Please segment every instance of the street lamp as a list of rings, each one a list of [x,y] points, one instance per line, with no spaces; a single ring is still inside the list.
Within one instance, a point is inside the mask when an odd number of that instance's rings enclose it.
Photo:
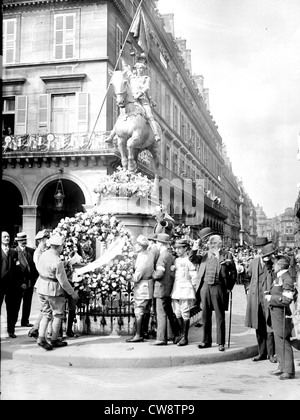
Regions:
[[[60,174],[59,176],[58,182],[56,187],[56,191],[54,195],[56,209],[59,211],[61,211],[63,207],[65,195],[64,194],[63,186],[61,178]],[[59,173],[61,174],[63,171],[63,169],[59,169]]]

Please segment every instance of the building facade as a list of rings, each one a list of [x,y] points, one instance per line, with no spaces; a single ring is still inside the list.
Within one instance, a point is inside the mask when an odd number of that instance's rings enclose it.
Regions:
[[[111,173],[120,165],[120,154],[116,146],[104,141],[119,115],[113,91],[109,86],[111,72],[116,68],[121,49],[126,60],[133,66],[141,50],[135,38],[127,35],[140,1],[134,0],[114,0],[97,2],[90,0],[25,0],[19,1],[3,0],[3,98],[2,195],[9,198],[1,226],[13,236],[20,230],[25,230],[32,245],[37,231],[43,228],[54,228],[62,217],[70,217],[95,205],[96,199],[94,189],[104,174]],[[160,143],[160,180],[167,180],[171,185],[176,198],[176,184],[192,186],[187,190],[193,198],[197,193],[196,188],[203,188],[203,207],[194,209],[194,197],[184,209],[176,199],[161,197],[179,223],[191,220],[195,230],[210,225],[213,230],[223,236],[229,208],[231,213],[226,235],[230,243],[237,240],[238,223],[235,219],[239,203],[233,175],[225,166],[222,150],[222,140],[209,109],[209,92],[204,86],[203,76],[192,76],[191,53],[184,40],[174,38],[174,23],[172,15],[160,16],[155,0],[146,0],[143,5],[149,42],[148,71],[151,78],[151,92],[156,105],[154,115],[162,129],[163,137]],[[139,170],[154,178],[154,166],[150,156],[139,160]],[[64,198],[62,208],[54,200],[59,188]],[[187,220],[193,212],[198,216]],[[226,189],[229,184],[232,198]]]

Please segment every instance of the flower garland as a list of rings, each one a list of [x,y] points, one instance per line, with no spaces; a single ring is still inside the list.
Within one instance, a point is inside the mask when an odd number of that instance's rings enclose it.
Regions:
[[[154,185],[153,181],[146,176],[139,173],[133,173],[119,166],[116,171],[110,175],[106,175],[102,177],[100,182],[94,191],[99,196],[98,201],[98,205],[101,200],[101,197],[145,197],[150,198],[153,191]]]
[[[98,215],[96,208],[86,213],[77,213],[74,217],[61,219],[57,227],[53,230],[53,234],[58,233],[64,236],[65,240],[61,258],[63,261],[69,278],[73,284],[74,289],[79,292],[79,296],[82,302],[88,302],[92,299],[102,300],[103,303],[106,298],[117,298],[120,293],[131,296],[131,286],[130,282],[134,272],[133,261],[134,263],[133,240],[130,234],[120,222],[114,216],[104,215]],[[95,260],[96,254],[96,241],[100,242],[104,250],[118,238],[124,239],[124,245],[120,254],[116,256],[109,262],[80,276],[72,276],[76,271],[70,263],[71,258],[78,253],[81,258],[80,266],[84,266]]]

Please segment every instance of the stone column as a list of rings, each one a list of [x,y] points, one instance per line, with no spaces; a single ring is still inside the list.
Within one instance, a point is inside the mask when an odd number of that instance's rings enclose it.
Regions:
[[[21,205],[19,206],[23,209],[22,224],[23,225],[22,230],[26,233],[28,238],[27,243],[29,247],[35,247],[35,239],[37,224],[37,205]]]

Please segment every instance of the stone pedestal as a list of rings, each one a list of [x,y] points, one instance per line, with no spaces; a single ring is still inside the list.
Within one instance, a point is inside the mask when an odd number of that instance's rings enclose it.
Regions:
[[[146,236],[149,234],[153,233],[153,229],[156,223],[153,213],[154,208],[158,203],[143,197],[139,198],[135,197],[130,198],[124,197],[103,197],[97,209],[100,214],[113,214],[126,228],[135,239],[141,234]]]

